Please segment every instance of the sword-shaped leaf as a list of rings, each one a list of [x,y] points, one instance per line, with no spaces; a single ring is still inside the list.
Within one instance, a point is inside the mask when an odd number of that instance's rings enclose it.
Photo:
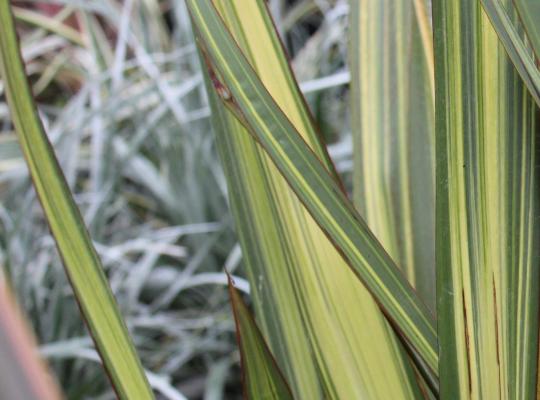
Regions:
[[[353,172],[354,202],[370,228],[398,266],[404,270],[408,279],[431,309],[435,310],[435,253],[434,237],[435,223],[434,106],[433,47],[431,29],[425,0],[363,0],[351,2],[350,22],[351,124],[354,147],[354,168]]]
[[[538,221],[540,215],[537,146],[538,110],[500,43],[494,30],[478,1],[462,0],[434,1],[435,58],[436,62],[437,156],[437,238],[438,326],[440,349],[439,377],[441,399],[535,399],[538,343],[538,321],[540,241]]]
[[[215,88],[221,99],[248,129],[262,146],[306,208],[363,282],[379,304],[390,321],[425,361],[426,365],[434,372],[437,367],[437,341],[433,317],[389,256],[367,227],[327,168],[310,148],[291,122],[272,98],[232,37],[210,0],[188,1],[197,35],[207,57],[211,78]]]
[[[54,237],[76,297],[98,350],[118,396],[123,399],[131,398],[152,399],[153,395],[110,288],[98,257],[66,182],[51,145],[42,127],[25,74],[18,46],[15,28],[8,1],[0,1],[0,72],[4,83],[13,121],[23,153],[26,159],[30,174],[50,228]]]
[[[216,90],[226,96],[226,90],[213,75],[216,89],[209,87],[217,143],[228,179],[229,194],[252,291],[253,301],[261,328],[296,397],[313,399],[324,398],[416,398],[420,396],[411,364],[403,356],[398,342],[375,302],[301,203],[269,158],[233,114],[217,97]],[[273,97],[287,112],[288,116],[331,174],[336,177],[324,145],[319,138],[290,69],[270,17],[263,1],[217,0],[212,3],[217,7],[228,28]]]

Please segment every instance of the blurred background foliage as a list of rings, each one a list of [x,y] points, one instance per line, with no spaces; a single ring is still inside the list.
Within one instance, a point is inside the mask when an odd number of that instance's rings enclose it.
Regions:
[[[229,307],[224,268],[233,273],[239,289],[250,292],[242,267],[242,259],[228,207],[225,182],[210,126],[208,103],[184,0],[60,0],[56,1],[14,1],[23,55],[43,122],[103,262],[111,284],[146,369],[156,375],[161,399],[232,399],[240,397],[239,357],[234,338],[234,325]],[[87,334],[20,154],[0,81],[0,266],[30,319],[40,343],[40,352],[49,361],[68,399],[111,399],[114,395]],[[268,4],[311,109],[328,143],[335,164],[349,186],[351,177],[352,154],[347,103],[349,74],[346,68],[348,2],[340,0],[270,0]]]

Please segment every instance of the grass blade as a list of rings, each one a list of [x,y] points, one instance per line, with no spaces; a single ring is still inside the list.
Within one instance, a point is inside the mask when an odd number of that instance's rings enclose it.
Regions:
[[[319,159],[310,149],[291,123],[272,99],[233,40],[210,1],[188,1],[196,30],[210,60],[211,77],[220,97],[251,131],[287,180],[306,208],[323,229],[382,307],[387,317],[418,352],[432,371],[437,369],[437,341],[433,319],[428,309],[420,300],[405,278],[358,215],[342,190]]]
[[[85,44],[79,32],[60,21],[56,18],[52,18],[31,10],[19,7],[13,7],[13,13],[16,19],[49,31],[67,39],[68,40],[79,46],[84,46]]]
[[[151,399],[153,396],[126,328],[121,316],[97,255],[94,249],[79,212],[72,198],[51,146],[41,125],[26,78],[18,46],[14,24],[10,9],[9,2],[3,0],[0,4],[0,71],[3,78],[14,123],[23,152],[39,198],[63,260],[71,283],[92,336],[119,398],[132,398]]]
[[[379,0],[352,1],[350,19],[351,103],[351,123],[354,145],[354,201],[369,227],[400,268],[404,270],[408,279],[431,309],[435,311],[435,275],[434,232],[435,226],[434,149],[433,53],[430,30],[425,1]]]
[[[231,304],[235,320],[238,345],[240,349],[242,365],[244,392],[247,399],[270,399],[282,400],[293,399],[290,389],[276,363],[256,323],[229,276],[229,291]]]
[[[540,258],[538,223],[539,209],[536,149],[536,140],[538,110],[501,45],[493,28],[478,2],[446,0],[434,3],[437,106],[437,242],[438,321],[440,350],[440,393],[442,398],[486,398],[535,399],[538,343],[539,262]]]

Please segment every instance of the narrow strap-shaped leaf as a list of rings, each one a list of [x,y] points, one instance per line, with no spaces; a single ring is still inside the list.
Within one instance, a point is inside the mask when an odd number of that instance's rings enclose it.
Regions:
[[[435,274],[434,227],[435,223],[434,110],[432,65],[433,61],[431,34],[425,1],[421,0],[363,0],[352,2],[350,14],[351,126],[354,148],[354,166],[353,175],[354,201],[366,223],[430,308],[435,311]]]
[[[240,350],[244,392],[247,399],[256,400],[260,399],[269,400],[282,400],[293,399],[292,393],[287,383],[267,345],[256,323],[229,276],[228,284],[230,299],[235,321],[237,341]]]
[[[534,57],[530,54],[522,38],[515,27],[506,9],[500,0],[481,0],[485,11],[489,18],[501,42],[536,103],[540,107],[540,72],[535,63]]]
[[[58,19],[58,14],[53,17],[44,15],[26,8],[14,7],[13,12],[16,19],[52,32],[80,46],[84,46],[84,42],[81,37],[81,35],[78,31],[64,23],[64,22]]]
[[[266,86],[272,88],[282,101],[282,107],[287,107],[287,115],[295,126],[299,126],[298,130],[303,132],[304,137],[314,152],[327,167],[336,180],[340,178],[331,160],[321,134],[317,130],[305,101],[286,57],[272,19],[267,13],[265,0],[232,1],[228,0],[213,0],[213,4],[224,19],[235,22],[230,32],[235,31],[238,36],[237,41],[249,60],[257,73],[266,77]],[[264,35],[259,30],[264,29],[268,33]],[[268,47],[272,48],[272,52],[268,52]],[[258,35],[254,35],[254,31],[258,31]],[[273,79],[268,78],[273,75]]]
[[[202,39],[202,44],[211,60],[211,72],[215,87],[223,100],[236,112],[267,152],[305,206],[339,250],[379,303],[388,318],[418,352],[432,371],[437,369],[437,341],[433,319],[429,311],[416,294],[406,279],[358,215],[344,193],[320,161],[309,148],[290,122],[269,95],[227,30],[210,0],[189,0],[188,4],[191,10],[194,24]],[[219,81],[218,73],[222,76],[223,82]]]
[[[512,0],[519,14],[520,19],[524,26],[526,32],[537,59],[540,59],[540,2],[537,0]]]
[[[300,201],[266,153],[216,94],[207,73],[206,80],[212,113],[212,120],[217,146],[226,175],[230,204],[241,246],[246,273],[251,283],[251,296],[258,323],[296,398],[305,399],[405,399],[422,398],[414,369],[401,348],[399,340],[374,300]],[[212,0],[224,23],[261,81],[307,143],[322,160],[326,160],[326,146],[317,135],[308,109],[298,88],[264,0]],[[325,161],[329,171],[333,170],[331,163]]]
[[[20,54],[13,20],[8,0],[1,0],[0,5],[0,72],[3,79],[14,125],[37,193],[44,210],[47,221],[54,236],[72,286],[90,331],[108,374],[119,397],[123,399],[152,399],[153,395],[111,291],[99,260],[56,158],[39,119],[28,84]]]
[[[445,399],[535,399],[537,373],[540,240],[538,221],[540,214],[537,148],[538,110],[507,55],[479,2],[467,0],[446,0],[434,2],[434,16],[437,108],[437,272],[440,396]]]

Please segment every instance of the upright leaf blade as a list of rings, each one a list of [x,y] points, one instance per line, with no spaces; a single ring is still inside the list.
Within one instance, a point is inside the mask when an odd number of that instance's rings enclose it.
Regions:
[[[229,193],[249,277],[252,283],[252,293],[260,325],[277,360],[298,398],[413,398],[419,396],[412,368],[402,356],[397,341],[370,295],[347,267],[342,258],[296,197],[272,162],[246,130],[216,96],[212,87],[210,95],[218,144],[228,179]],[[263,1],[219,1],[214,2],[228,28],[273,96],[287,111],[288,116],[334,177],[333,167],[311,122],[311,118],[298,89]],[[356,304],[349,308],[343,304]],[[307,332],[301,337],[297,332]]]
[[[15,29],[8,1],[0,1],[0,72],[3,79],[13,120],[24,155],[39,198],[55,240],[80,307],[104,364],[119,397],[126,398],[152,399],[153,395],[139,360],[108,284],[100,262],[65,180],[39,119],[26,78],[17,42]]]
[[[437,109],[437,242],[438,321],[440,350],[440,390],[442,398],[482,399],[486,398],[535,399],[538,343],[538,307],[540,250],[536,244],[540,238],[537,224],[539,211],[536,139],[538,110],[499,42],[496,34],[478,2],[446,0],[434,3]]]
[[[433,52],[430,28],[425,2],[421,0],[363,0],[351,2],[350,23],[351,102],[351,125],[354,147],[354,167],[353,176],[355,204],[375,235],[432,310],[435,310],[435,280],[434,227],[435,223],[434,152]]]
[[[260,331],[249,310],[243,301],[229,276],[229,290],[231,305],[233,310],[236,326],[237,339],[241,355],[243,382],[246,398],[251,399],[268,399],[283,400],[294,399],[289,387],[277,365]]]
[[[327,169],[310,149],[291,123],[272,99],[235,43],[209,0],[197,1],[188,1],[199,38],[211,60],[211,69],[213,82],[222,100],[243,122],[257,139],[310,213],[323,229],[382,307],[387,317],[418,352],[432,371],[436,371],[437,359],[437,340],[432,316],[388,255],[363,222]]]

